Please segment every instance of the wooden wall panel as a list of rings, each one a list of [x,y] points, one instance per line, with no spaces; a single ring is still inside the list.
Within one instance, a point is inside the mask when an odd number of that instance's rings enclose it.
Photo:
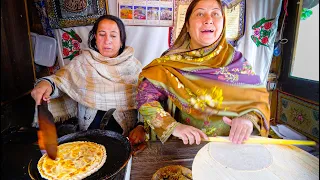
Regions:
[[[29,32],[28,21],[26,11],[26,5],[25,1],[21,0],[1,0],[1,104],[11,101],[28,93],[33,88],[33,84],[35,80],[33,61],[31,55]]]

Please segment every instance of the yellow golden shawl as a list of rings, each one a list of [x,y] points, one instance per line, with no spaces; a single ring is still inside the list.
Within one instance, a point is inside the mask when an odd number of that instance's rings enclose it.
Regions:
[[[227,42],[225,36],[225,29],[217,41],[212,45],[202,48],[193,50],[189,50],[190,37],[184,27],[172,48],[166,51],[161,57],[154,60],[141,71],[139,78],[140,87],[145,78],[161,91],[166,92],[170,101],[180,110],[196,119],[202,121],[222,119],[224,115],[232,118],[244,115],[253,112],[260,117],[260,132],[262,136],[267,136],[269,128],[270,113],[269,100],[269,95],[265,87],[261,82],[259,76],[254,73],[251,66],[246,59]],[[148,118],[149,113],[150,108],[143,107],[149,101],[142,96],[138,96],[138,107],[141,114]],[[138,91],[143,91],[143,88]]]

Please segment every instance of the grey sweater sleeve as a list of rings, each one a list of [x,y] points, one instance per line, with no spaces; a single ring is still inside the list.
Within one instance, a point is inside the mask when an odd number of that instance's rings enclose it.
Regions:
[[[51,92],[50,96],[52,99],[57,98],[63,95],[63,92],[57,88],[51,76],[45,76],[47,77],[43,77],[36,80],[35,85],[36,86],[39,82],[43,81],[47,81],[51,84],[52,90],[52,94]]]

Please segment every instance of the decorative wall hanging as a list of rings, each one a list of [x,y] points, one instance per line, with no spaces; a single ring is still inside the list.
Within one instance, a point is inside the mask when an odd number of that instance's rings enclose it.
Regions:
[[[107,4],[106,0],[47,0],[46,3],[47,10],[50,24],[52,28],[64,28],[78,26],[84,26],[93,24],[101,15],[105,15],[107,11]]]
[[[173,44],[173,43],[178,36],[180,32],[183,27],[183,26],[185,19],[186,12],[189,5],[193,0],[175,0],[174,9],[174,25],[173,29],[172,46]]]
[[[244,1],[242,0],[222,0],[223,5],[227,7],[229,9],[239,4],[240,3]]]
[[[61,30],[65,32],[62,35],[62,39],[63,55],[63,59],[69,59],[70,61],[75,57],[80,54],[80,44],[82,41],[82,40],[78,34],[72,29],[69,31],[68,31],[61,29]]]
[[[315,141],[319,142],[319,104],[314,103],[294,96],[290,94],[277,90],[277,123],[285,124],[296,130],[306,136]]]
[[[38,14],[39,15],[43,30],[43,34],[47,36],[54,37],[54,34],[50,26],[48,16],[46,12],[46,9],[45,0],[34,0],[34,4],[37,10]]]
[[[252,36],[251,34],[251,38],[253,41],[257,46],[258,48],[260,45],[264,46],[269,47],[269,38],[274,31],[275,29],[273,28],[274,18],[272,19],[267,19],[263,18],[257,22],[252,26],[253,34]]]
[[[305,20],[310,17],[313,13],[312,10],[305,8],[303,8],[301,14],[301,18],[299,19],[304,20]]]
[[[231,4],[227,4],[227,0],[225,0],[225,6],[224,11],[225,9],[226,23],[226,36],[227,40],[231,45],[235,46],[238,40],[244,35],[245,29],[245,8],[246,10],[245,0],[237,1],[232,1],[229,3],[236,3],[235,5]]]

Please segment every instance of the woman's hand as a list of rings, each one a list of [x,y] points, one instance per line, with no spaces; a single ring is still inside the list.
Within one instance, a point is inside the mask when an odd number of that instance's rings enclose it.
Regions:
[[[44,80],[38,83],[31,92],[31,96],[32,96],[36,103],[36,105],[40,105],[41,104],[41,100],[42,98],[45,102],[46,101],[50,102],[50,94],[52,93],[52,89],[51,85],[48,81]]]
[[[207,135],[205,133],[198,129],[194,127],[188,125],[180,124],[178,125],[177,125],[172,134],[172,135],[177,137],[181,139],[182,139],[184,144],[188,144],[188,142],[191,146],[194,142],[199,145],[201,141],[201,138],[208,139]]]
[[[139,125],[133,129],[129,134],[129,140],[132,145],[140,144],[141,143],[145,141],[145,131],[143,126],[141,125]]]
[[[230,141],[231,141],[236,144],[241,144],[243,141],[248,139],[251,134],[253,130],[253,124],[250,120],[242,118],[241,117],[232,119],[232,120],[226,117],[223,117],[223,121],[227,124],[231,126],[231,131],[230,129],[229,137]]]
[[[133,150],[133,154],[134,156],[141,152],[142,151],[147,147],[145,140],[145,131],[143,126],[142,125],[138,125],[137,127],[132,130],[129,134],[129,140],[132,146]]]

